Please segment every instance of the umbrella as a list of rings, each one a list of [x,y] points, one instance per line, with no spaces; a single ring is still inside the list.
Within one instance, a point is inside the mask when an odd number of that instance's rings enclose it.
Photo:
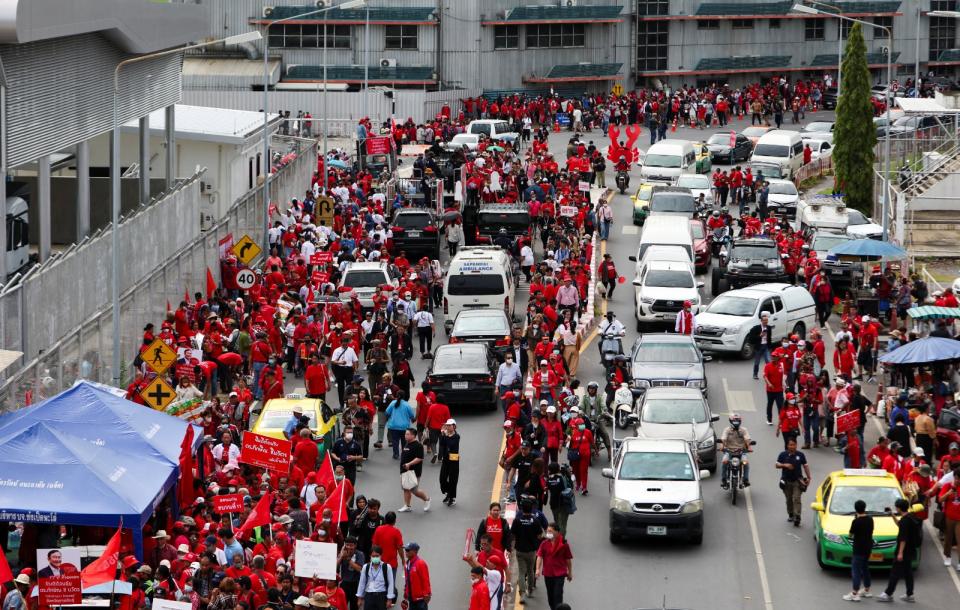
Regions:
[[[960,360],[960,341],[939,337],[929,337],[910,342],[897,348],[891,352],[880,357],[880,361],[885,364],[904,365],[929,363],[956,360]]]
[[[457,210],[450,210],[444,212],[442,216],[442,220],[447,223],[454,222],[458,219],[462,217],[460,212]]]
[[[943,307],[935,306],[924,306],[907,309],[907,315],[915,321],[922,321],[940,319],[960,318],[960,308]]]
[[[489,146],[485,149],[489,151],[499,152],[503,152],[504,148],[499,146],[493,145],[495,146]]]
[[[848,257],[864,260],[895,259],[905,259],[907,254],[903,249],[887,242],[870,239],[858,239],[844,242],[830,249],[827,256]]]
[[[343,161],[338,159],[333,159],[328,161],[328,166],[343,169],[349,169],[350,165]]]

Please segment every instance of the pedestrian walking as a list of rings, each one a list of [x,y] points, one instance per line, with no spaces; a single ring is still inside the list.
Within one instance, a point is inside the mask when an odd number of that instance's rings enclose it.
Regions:
[[[428,565],[419,555],[420,545],[415,542],[409,542],[404,547],[405,554],[404,571],[405,578],[404,591],[404,599],[408,604],[407,610],[428,610],[428,605],[431,598],[431,585]]]
[[[440,478],[440,490],[444,495],[443,503],[451,507],[456,504],[457,486],[459,478],[460,458],[460,436],[456,429],[456,423],[453,418],[449,418],[443,427],[438,442],[438,454],[441,461]]]
[[[462,226],[462,222],[459,218],[448,224],[445,231],[449,254],[451,258],[455,256],[460,245],[464,240],[464,236]]]
[[[896,541],[896,551],[889,575],[887,587],[876,599],[880,602],[893,602],[893,595],[900,579],[904,579],[905,587],[905,592],[899,599],[908,602],[915,602],[914,594],[913,563],[921,543],[922,523],[915,514],[910,512],[910,502],[904,498],[898,498],[895,503],[893,518],[898,527],[898,533]]]
[[[750,337],[754,350],[753,378],[758,380],[759,367],[762,359],[765,364],[770,362],[771,358],[772,332],[773,328],[769,323],[769,312],[763,310],[760,315],[760,324],[753,328]],[[768,410],[768,420],[771,414]]]
[[[432,344],[436,329],[433,314],[425,308],[421,308],[413,317],[412,321],[416,328],[419,341],[419,346],[421,358],[427,358],[432,352]]]
[[[558,524],[550,523],[544,536],[545,540],[541,543],[537,553],[537,560],[536,577],[543,576],[547,595],[548,607],[552,610],[556,610],[559,605],[563,603],[564,581],[573,581],[573,557],[572,552],[564,537],[560,534]]]
[[[538,563],[537,554],[540,547],[542,537],[548,525],[542,513],[534,510],[534,502],[528,498],[522,498],[519,504],[519,512],[514,519],[509,531],[514,546],[518,569],[518,594],[517,598],[522,605],[526,603],[524,596],[529,597],[533,596],[538,576]]]
[[[792,522],[796,528],[800,526],[802,509],[801,498],[802,494],[806,489],[811,479],[810,469],[804,454],[797,450],[797,438],[791,438],[786,445],[786,450],[780,453],[777,459],[776,468],[781,471],[780,482],[780,487],[783,491],[785,497],[788,516],[788,522]]]
[[[600,239],[604,241],[608,239],[611,226],[614,218],[611,206],[609,204],[606,200],[601,200],[601,201],[597,208],[596,215],[600,222]]]
[[[552,511],[553,519],[558,525],[561,535],[566,536],[568,517],[576,511],[576,502],[573,482],[568,467],[564,468],[558,463],[554,461],[547,466],[547,489],[549,496],[549,505]]]
[[[401,451],[400,459],[401,481],[404,504],[397,512],[408,512],[412,510],[411,503],[413,495],[424,501],[423,512],[429,512],[431,499],[425,492],[419,489],[424,457],[424,448],[417,437],[416,428],[407,428],[405,435],[405,444]]]
[[[500,556],[492,555],[485,557],[482,564],[477,557],[467,553],[462,559],[471,566],[471,593],[469,610],[500,610],[503,606],[503,597],[505,590],[503,569],[505,566]]]
[[[346,597],[350,610],[358,610],[358,592],[361,575],[365,562],[365,558],[362,552],[357,549],[357,539],[351,535],[344,539],[344,543],[338,558],[338,573],[340,577],[340,586]]]
[[[598,271],[598,275],[603,285],[605,294],[608,301],[612,299],[614,290],[616,286],[618,278],[618,273],[611,255],[608,253],[603,255],[603,261],[599,266]]]
[[[850,525],[849,534],[852,545],[851,567],[852,585],[851,592],[842,597],[847,601],[859,601],[865,597],[870,597],[871,577],[869,569],[869,557],[873,548],[874,521],[872,516],[866,514],[866,501],[859,499],[854,502],[854,508],[856,515]]]
[[[361,568],[357,592],[357,597],[362,603],[363,610],[384,610],[393,605],[395,598],[395,575],[393,567],[382,560],[382,550],[378,545],[373,545],[370,550],[370,560]]]
[[[772,408],[776,404],[778,416],[784,405],[783,382],[783,370],[779,351],[779,347],[772,355],[772,360],[765,365],[763,371],[763,378],[765,385],[767,399],[766,408],[766,417],[767,425],[773,425],[773,419]]]
[[[384,413],[388,441],[393,453],[393,459],[400,459],[400,452],[403,447],[406,430],[410,428],[416,416],[415,412],[411,406],[406,400],[407,394],[401,390],[396,393],[396,397],[388,405]]]
[[[952,550],[954,546],[960,544],[960,461],[952,461],[952,471],[944,473],[941,480],[952,479],[942,485],[938,499],[942,506],[944,515],[943,560],[945,566],[952,566]],[[960,551],[958,551],[958,570],[960,570]],[[954,448],[957,443],[952,443],[950,448]]]
[[[780,411],[779,416],[778,423],[775,435],[783,437],[785,450],[790,441],[797,441],[801,432],[802,412],[797,403],[796,395],[792,393],[787,393],[785,397],[786,401],[784,408]]]

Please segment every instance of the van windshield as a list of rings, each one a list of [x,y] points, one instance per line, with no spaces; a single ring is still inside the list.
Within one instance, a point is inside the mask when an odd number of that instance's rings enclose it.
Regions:
[[[680,168],[681,166],[682,157],[675,155],[649,154],[643,160],[644,166],[670,168]]]
[[[505,292],[503,276],[494,274],[471,274],[450,275],[447,292],[448,295],[463,296],[492,295],[501,295]]]
[[[756,156],[771,157],[780,157],[785,158],[789,156],[790,146],[767,144],[758,144],[755,149],[753,154]]]

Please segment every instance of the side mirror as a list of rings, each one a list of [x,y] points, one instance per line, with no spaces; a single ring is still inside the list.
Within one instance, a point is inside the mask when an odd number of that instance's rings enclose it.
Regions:
[[[602,476],[609,479],[614,479],[614,473],[613,469],[608,467],[609,468],[603,468],[601,472]]]
[[[633,261],[631,262],[635,262],[637,261],[637,257],[632,255],[630,256],[628,256],[628,260]]]
[[[710,421],[713,422],[717,422],[720,420],[720,416],[718,415],[711,415],[711,417]]]
[[[713,360],[713,356],[712,355],[704,354],[703,357],[702,356],[704,362],[710,362]]]
[[[814,502],[810,504],[810,508],[817,512],[823,512],[824,510],[824,505],[820,502]]]
[[[634,279],[632,282],[632,285],[640,287],[643,284],[639,281],[641,280]]]
[[[702,480],[709,479],[711,476],[711,472],[708,470],[704,469],[699,471],[699,478]]]
[[[705,282],[701,281],[697,281],[696,284],[697,288],[702,288],[705,286]]]

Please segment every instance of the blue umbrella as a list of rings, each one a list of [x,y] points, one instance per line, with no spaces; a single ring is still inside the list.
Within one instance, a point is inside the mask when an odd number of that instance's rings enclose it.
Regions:
[[[828,256],[847,257],[858,258],[862,260],[897,259],[905,259],[907,254],[904,250],[888,242],[871,239],[858,239],[842,242],[829,250]]]
[[[928,337],[907,343],[880,357],[880,361],[885,364],[905,365],[930,363],[954,360],[960,360],[960,341],[939,337]]]
[[[347,163],[341,160],[337,159],[328,160],[328,164],[330,167],[334,167],[342,169],[348,169],[351,167]]]

